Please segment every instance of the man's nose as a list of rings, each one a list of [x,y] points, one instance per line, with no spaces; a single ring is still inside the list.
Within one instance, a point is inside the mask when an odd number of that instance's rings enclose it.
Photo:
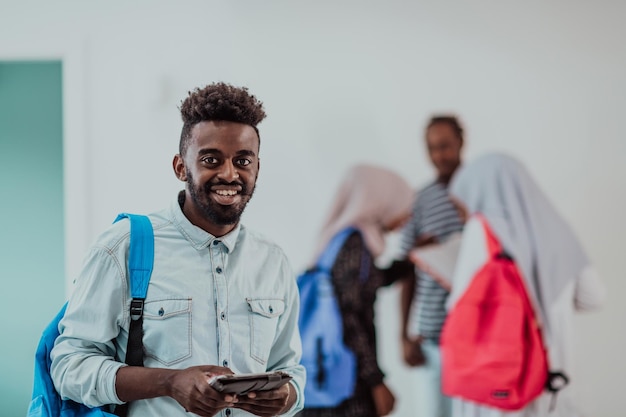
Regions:
[[[231,161],[226,161],[222,166],[219,173],[219,177],[224,180],[228,182],[233,182],[239,178],[239,174],[236,165]]]

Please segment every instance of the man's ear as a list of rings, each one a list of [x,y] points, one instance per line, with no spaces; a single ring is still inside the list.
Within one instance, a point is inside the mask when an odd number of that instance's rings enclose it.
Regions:
[[[186,169],[183,158],[180,154],[176,154],[173,159],[173,169],[176,176],[180,181],[186,182],[187,180],[187,176]]]

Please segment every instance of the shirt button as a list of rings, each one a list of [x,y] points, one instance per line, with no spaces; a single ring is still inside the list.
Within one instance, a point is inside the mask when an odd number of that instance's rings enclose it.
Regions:
[[[216,246],[221,242],[218,240],[214,240],[213,243],[214,246]]]
[[[223,366],[226,367],[228,366],[228,361],[227,360],[223,360]]]
[[[220,316],[220,317],[223,321],[226,317],[225,313],[223,311]]]
[[[226,409],[225,412],[226,415],[229,416],[231,415],[231,411],[230,409]]]
[[[222,273],[222,269],[221,267],[217,267],[216,270],[216,272],[219,273],[217,274]]]

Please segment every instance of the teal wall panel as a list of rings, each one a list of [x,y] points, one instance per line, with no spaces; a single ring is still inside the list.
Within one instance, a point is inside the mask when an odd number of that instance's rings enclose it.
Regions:
[[[0,310],[0,329],[2,341],[0,347],[0,413],[3,417],[24,416],[27,410],[32,388],[34,354],[41,331],[61,306],[65,298],[64,257],[62,87],[62,65],[60,61],[0,62],[0,265],[2,284],[2,306]]]

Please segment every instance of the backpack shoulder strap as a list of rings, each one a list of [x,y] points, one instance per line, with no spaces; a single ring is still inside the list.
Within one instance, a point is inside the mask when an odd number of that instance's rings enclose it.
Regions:
[[[130,312],[131,319],[126,357],[126,364],[137,366],[143,366],[143,350],[142,335],[144,302],[146,297],[150,277],[152,272],[154,256],[154,235],[152,225],[147,216],[124,213],[120,213],[114,222],[127,217],[131,222],[130,231],[129,265],[131,293],[132,298]]]
[[[120,213],[113,223],[127,217],[130,221],[130,241],[128,267],[130,272],[131,302],[130,313],[131,317],[125,362],[132,366],[143,366],[143,316],[144,304],[153,267],[154,259],[154,234],[152,224],[147,216],[125,213]],[[126,416],[128,412],[128,403],[115,407],[115,414],[119,416]]]
[[[491,257],[497,256],[495,257],[507,258],[512,260],[511,256],[506,253],[485,217],[479,213],[474,215],[480,222],[483,227],[485,234],[486,241],[487,245],[487,250]]]
[[[148,286],[153,267],[154,253],[154,235],[152,225],[148,217],[143,215],[120,213],[115,220],[114,223],[124,218],[128,218],[131,224],[130,229],[130,235],[129,266],[130,274],[131,294],[132,298],[142,299],[146,298]]]

